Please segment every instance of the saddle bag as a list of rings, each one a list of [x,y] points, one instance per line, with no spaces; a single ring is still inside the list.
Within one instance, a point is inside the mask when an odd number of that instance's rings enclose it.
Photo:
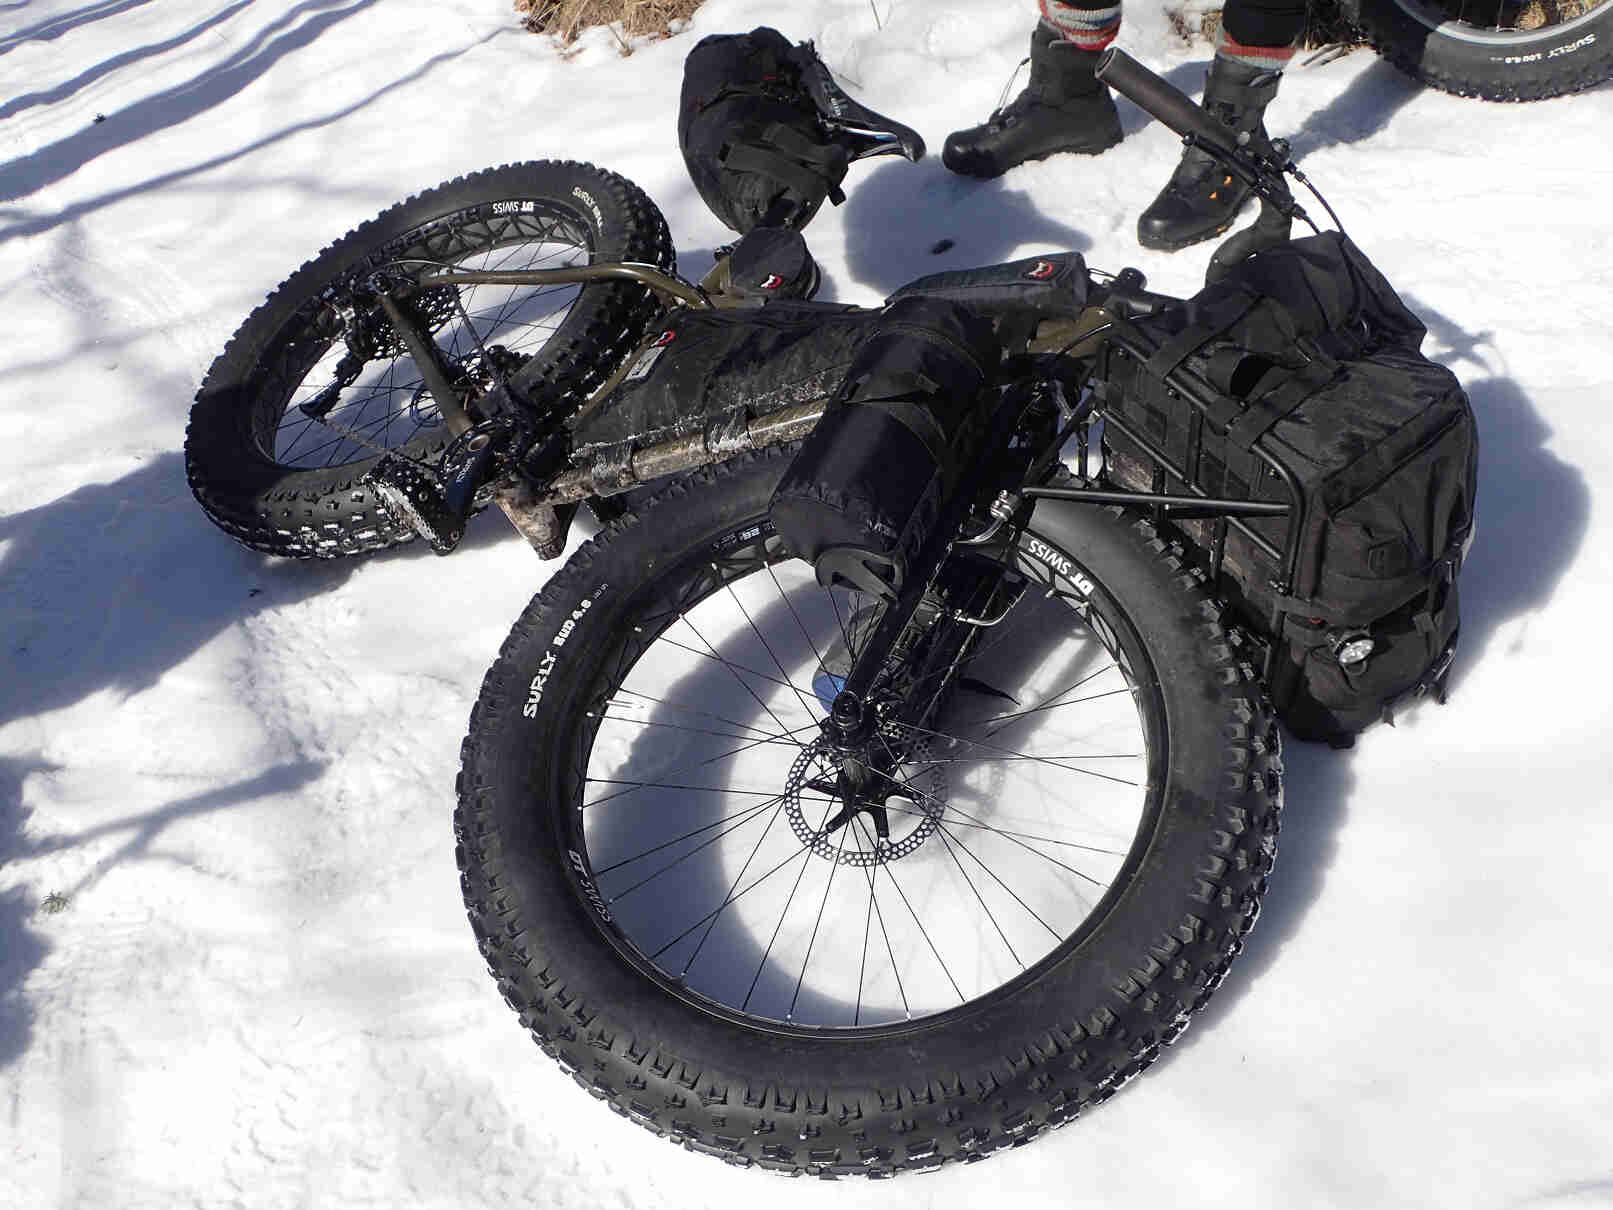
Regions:
[[[1343,746],[1409,696],[1442,688],[1459,630],[1457,577],[1473,528],[1478,438],[1470,405],[1455,376],[1419,353],[1425,329],[1361,252],[1339,233],[1332,232],[1279,246],[1245,261],[1178,310],[1135,323],[1123,322],[1100,359],[1094,386],[1102,412],[1106,475],[1130,490],[1288,505],[1288,515],[1177,521],[1239,620],[1267,643],[1270,686],[1278,713],[1298,737]]]
[[[822,584],[840,582],[881,597],[901,589],[908,566],[934,527],[941,505],[956,482],[980,414],[978,402],[1002,354],[992,323],[957,303],[935,298],[906,297],[876,313],[834,398],[781,479],[770,508],[779,536],[797,556],[813,562]]]
[[[846,149],[826,137],[802,74],[818,62],[811,43],[793,46],[775,29],[760,26],[747,34],[708,36],[699,42],[686,59],[678,116],[678,142],[691,178],[702,199],[726,226],[743,235],[763,222],[799,231],[814,216],[826,197],[838,205],[845,197],[839,188],[850,164]]]

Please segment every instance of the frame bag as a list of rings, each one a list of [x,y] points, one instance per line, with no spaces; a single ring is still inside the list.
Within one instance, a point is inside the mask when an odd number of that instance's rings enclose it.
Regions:
[[[572,453],[604,486],[623,491],[641,482],[633,467],[636,453],[669,441],[703,441],[708,453],[725,454],[743,449],[748,422],[781,409],[828,399],[839,386],[873,314],[835,305],[783,299],[758,306],[705,310],[675,308],[667,312],[635,354],[623,380],[599,409],[580,420],[572,436]]]
[[[1478,436],[1469,402],[1454,374],[1419,353],[1426,330],[1362,253],[1341,233],[1332,232],[1284,244],[1243,262],[1182,307],[1136,323],[1121,321],[1099,364],[1094,388],[1103,414],[1106,467],[1109,478],[1131,490],[1290,505],[1289,515],[1176,522],[1217,578],[1217,588],[1243,624],[1267,642],[1270,688],[1279,714],[1298,737],[1346,747],[1371,722],[1392,718],[1396,703],[1429,690],[1441,694],[1459,630],[1458,574],[1473,531]]]

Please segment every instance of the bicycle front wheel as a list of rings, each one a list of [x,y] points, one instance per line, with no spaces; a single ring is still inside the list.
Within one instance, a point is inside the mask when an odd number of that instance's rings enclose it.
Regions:
[[[593,1092],[652,1130],[734,1162],[816,1173],[887,1175],[987,1153],[1069,1120],[1149,1064],[1216,987],[1256,913],[1273,853],[1280,786],[1276,731],[1197,580],[1140,521],[1089,508],[1058,533],[950,559],[902,645],[901,709],[880,716],[875,791],[849,796],[821,720],[881,606],[853,592],[819,587],[809,565],[783,557],[765,512],[787,454],[774,451],[692,476],[582,549],[527,610],[486,679],[465,746],[456,821],[467,910],[494,977],[541,1044]]]

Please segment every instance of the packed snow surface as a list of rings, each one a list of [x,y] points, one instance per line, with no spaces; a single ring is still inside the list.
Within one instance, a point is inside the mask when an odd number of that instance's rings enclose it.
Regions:
[[[0,1204],[9,1207],[620,1207],[1012,1205],[1016,1207],[1521,1207],[1613,1205],[1610,714],[1613,524],[1591,487],[1613,469],[1611,88],[1543,104],[1495,106],[1421,90],[1365,51],[1289,73],[1272,114],[1355,238],[1430,324],[1426,351],[1450,364],[1470,390],[1483,438],[1479,540],[1463,579],[1464,645],[1450,705],[1423,707],[1344,754],[1291,744],[1280,862],[1259,928],[1215,1002],[1147,1078],[1069,1129],[984,1164],[887,1186],[790,1184],[677,1151],[596,1105],[530,1043],[486,976],[459,903],[449,818],[458,744],[482,674],[519,609],[552,572],[493,514],[450,561],[416,548],[356,563],[295,564],[247,553],[209,525],[187,492],[180,449],[190,398],[216,350],[266,292],[319,247],[405,194],[488,164],[547,157],[593,160],[635,179],[666,211],[686,274],[700,275],[726,234],[692,192],[672,126],[683,57],[699,35],[769,23],[816,45],[852,93],[919,128],[931,145],[989,112],[1028,42],[1031,7],[974,0],[709,0],[685,32],[624,57],[604,30],[567,52],[519,30],[505,0],[0,0],[0,819]],[[1211,249],[1166,256],[1138,248],[1133,225],[1176,159],[1175,136],[1127,106],[1124,144],[1099,158],[1056,157],[984,183],[949,176],[937,158],[854,168],[845,206],[825,210],[809,232],[832,298],[870,303],[921,273],[1073,247],[1099,267],[1141,266],[1156,288],[1191,293]],[[1120,43],[1180,86],[1197,89],[1209,55],[1137,3]]]

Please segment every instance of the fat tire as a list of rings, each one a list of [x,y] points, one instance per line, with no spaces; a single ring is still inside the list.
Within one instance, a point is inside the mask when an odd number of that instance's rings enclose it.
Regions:
[[[1397,0],[1339,0],[1344,16],[1359,28],[1377,52],[1418,81],[1456,95],[1506,102],[1535,101],[1574,93],[1613,78],[1613,3],[1606,2],[1580,19],[1532,31],[1499,31],[1488,38],[1459,36],[1426,23]]]
[[[244,321],[207,372],[194,401],[185,441],[186,473],[194,495],[212,521],[248,548],[284,557],[325,558],[363,554],[412,540],[415,531],[391,518],[362,478],[380,455],[324,469],[298,469],[279,464],[266,453],[252,430],[270,387],[259,365],[265,351],[306,325],[306,307],[332,283],[392,260],[402,239],[436,220],[505,199],[530,199],[562,212],[590,238],[592,260],[638,261],[673,271],[675,258],[665,221],[653,202],[627,179],[581,162],[537,161],[499,166],[452,180],[406,199],[337,240],[291,275]],[[646,287],[625,283],[595,283],[581,288],[564,320],[538,353],[545,366],[537,389],[548,398],[587,392],[607,377],[636,344],[658,307]],[[425,434],[402,446],[403,455],[427,460],[442,452],[443,439]]]
[[[504,998],[536,1041],[583,1089],[622,1116],[694,1152],[792,1175],[885,1177],[983,1158],[1069,1122],[1149,1066],[1215,992],[1255,921],[1273,861],[1281,800],[1280,742],[1271,711],[1200,575],[1146,520],[1118,509],[1067,511],[1055,539],[1128,614],[1159,674],[1171,755],[1155,824],[1142,827],[1132,855],[1138,872],[1099,926],[1036,981],[959,1023],[899,1025],[874,1038],[833,1039],[747,1028],[700,1012],[627,964],[564,866],[552,770],[584,685],[616,619],[608,600],[650,575],[668,559],[764,511],[788,454],[774,449],[719,465],[670,486],[642,512],[620,519],[580,549],[526,609],[486,677],[463,747],[455,825],[463,894],[476,941]],[[559,634],[567,642],[534,710],[528,693],[537,667]]]

